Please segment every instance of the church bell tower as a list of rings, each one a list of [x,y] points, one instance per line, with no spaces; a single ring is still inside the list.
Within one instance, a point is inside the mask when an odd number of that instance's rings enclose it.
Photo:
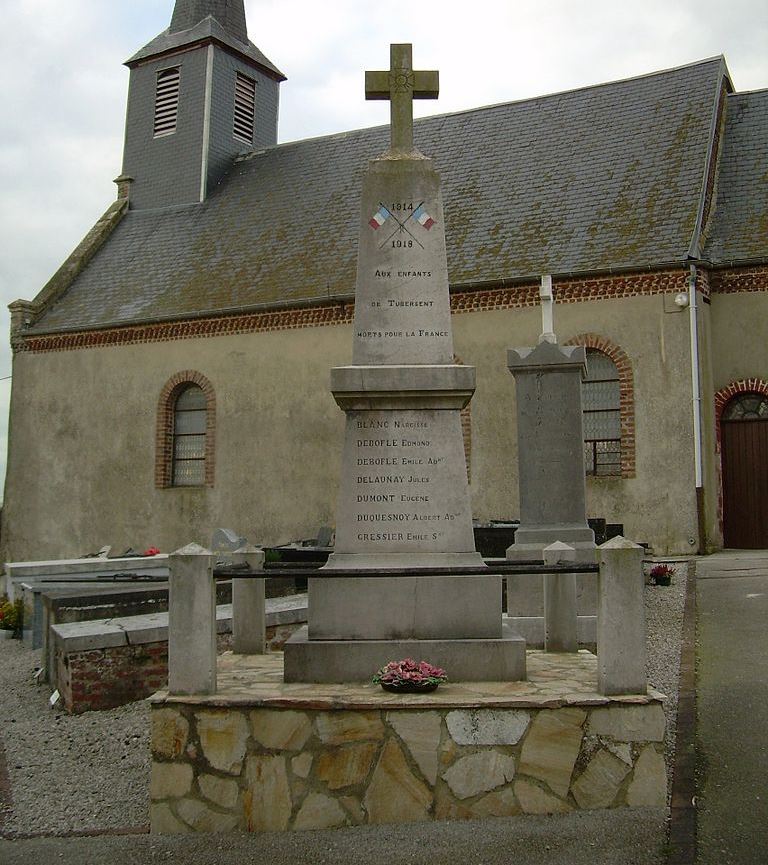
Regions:
[[[131,209],[151,209],[204,202],[237,154],[276,144],[280,83],[286,78],[248,38],[244,0],[176,0],[170,26],[126,62],[130,77],[122,181],[130,184],[129,200]]]

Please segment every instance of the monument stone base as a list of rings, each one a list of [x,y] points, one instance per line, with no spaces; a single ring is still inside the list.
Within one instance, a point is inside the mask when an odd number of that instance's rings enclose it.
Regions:
[[[162,691],[151,699],[152,731],[151,833],[266,832],[498,817],[629,807],[665,808],[667,783],[664,754],[665,718],[660,694],[653,692],[609,698],[596,692],[597,660],[591,653],[558,654],[530,652],[528,682],[448,682],[432,694],[388,694],[375,685],[308,685],[283,683],[281,654],[250,656],[226,654],[219,658],[218,693],[207,697],[175,697]]]
[[[501,579],[499,575],[488,574],[480,576],[373,576],[362,578],[317,577],[308,579],[309,639],[314,640],[488,639],[501,637]]]
[[[447,671],[451,682],[474,681],[495,681],[504,682],[526,680],[526,647],[525,640],[507,625],[501,627],[501,637],[493,639],[435,639],[367,640],[308,640],[306,627],[296,631],[285,645],[284,682],[341,683],[369,682],[374,673],[390,661],[411,657],[418,661],[424,660]]]

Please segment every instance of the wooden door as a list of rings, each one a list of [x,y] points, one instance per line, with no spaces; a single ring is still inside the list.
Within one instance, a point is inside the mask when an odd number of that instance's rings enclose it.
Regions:
[[[729,548],[748,549],[768,549],[768,418],[723,420],[721,426],[724,538],[724,545]]]

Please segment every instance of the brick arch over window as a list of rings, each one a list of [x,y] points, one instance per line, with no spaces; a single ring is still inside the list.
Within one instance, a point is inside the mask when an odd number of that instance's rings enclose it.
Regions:
[[[717,435],[718,451],[720,444],[720,439],[721,421],[724,410],[730,401],[736,396],[747,394],[756,394],[764,396],[768,396],[768,383],[761,379],[752,378],[750,379],[743,379],[732,383],[716,392],[715,397],[715,407],[717,426]]]
[[[469,403],[461,410],[460,415],[467,475],[467,479],[471,484],[471,458],[472,440],[471,417],[471,403]],[[461,365],[465,364],[458,356],[454,355],[453,360],[454,364]]]
[[[158,401],[157,409],[156,430],[155,485],[159,489],[173,486],[173,461],[174,411],[177,399],[182,391],[191,385],[196,385],[204,392],[206,403],[205,468],[204,472],[205,486],[212,487],[214,483],[216,409],[216,399],[213,387],[209,380],[200,372],[192,370],[186,370],[177,373],[168,380],[162,389]]]
[[[582,333],[568,340],[565,345],[576,345],[599,351],[609,357],[617,367],[619,375],[620,401],[621,477],[626,478],[636,477],[634,390],[634,384],[632,367],[628,356],[620,347],[605,337],[591,333]]]

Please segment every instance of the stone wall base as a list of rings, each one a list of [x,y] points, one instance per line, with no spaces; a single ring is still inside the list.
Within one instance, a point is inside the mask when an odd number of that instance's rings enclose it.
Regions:
[[[269,683],[210,698],[155,696],[152,709],[151,831],[157,833],[303,830],[361,825],[567,812],[582,809],[643,806],[665,807],[667,784],[663,747],[665,723],[660,694],[608,699],[597,695],[556,695],[549,685],[546,697],[514,696],[512,689],[524,683],[510,683],[501,692],[490,683],[443,686],[433,695],[391,695],[371,686],[273,685],[271,697]]]

